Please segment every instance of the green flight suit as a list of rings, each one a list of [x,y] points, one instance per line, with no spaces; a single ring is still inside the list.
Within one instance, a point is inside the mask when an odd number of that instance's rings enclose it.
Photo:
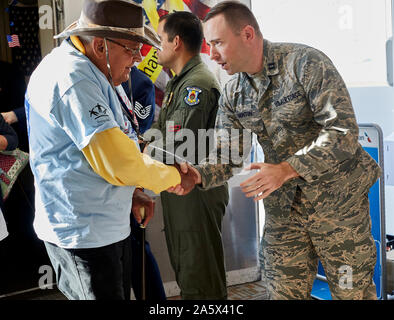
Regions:
[[[163,191],[161,195],[166,239],[171,263],[176,275],[176,279],[181,291],[182,299],[226,299],[227,295],[224,256],[221,232],[222,221],[229,198],[227,183],[208,190],[196,188],[186,196],[179,196]],[[152,142],[148,147],[156,146],[177,154],[185,145],[183,140],[178,141],[177,137],[185,131],[189,132],[187,154],[180,155],[194,164],[208,155],[208,138],[200,137],[198,130],[213,128],[215,123],[220,93],[220,88],[213,75],[202,61],[199,54],[190,60],[179,74],[169,81],[166,88],[164,101],[158,120],[150,129],[159,129],[163,136],[162,140]],[[151,155],[156,159],[158,154],[157,150],[151,150]],[[172,163],[168,158],[164,154],[164,162]]]

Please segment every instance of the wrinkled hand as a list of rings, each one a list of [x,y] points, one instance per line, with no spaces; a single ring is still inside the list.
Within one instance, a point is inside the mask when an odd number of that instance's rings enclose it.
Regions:
[[[169,192],[174,193],[178,195],[185,195],[191,192],[194,188],[196,184],[200,184],[201,182],[201,177],[198,171],[194,168],[186,163],[182,163],[180,164],[176,163],[174,166],[177,168],[181,176],[181,184],[170,188],[166,190]]]
[[[281,187],[286,181],[299,175],[287,162],[283,162],[279,164],[253,163],[245,169],[248,170],[259,169],[260,171],[251,177],[240,184],[242,190],[245,194],[246,197],[255,197],[253,201],[257,201],[265,198],[273,192]]]
[[[143,227],[146,227],[149,222],[152,217],[153,219],[155,203],[153,199],[146,194],[140,189],[136,188],[134,192],[132,202],[132,212],[136,220],[139,224],[143,223]],[[141,216],[141,208],[145,208],[145,215],[144,220]]]

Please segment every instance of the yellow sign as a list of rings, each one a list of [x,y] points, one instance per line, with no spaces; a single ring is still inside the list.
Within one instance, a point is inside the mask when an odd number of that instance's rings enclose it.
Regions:
[[[169,0],[169,4],[170,6],[169,10],[170,12],[175,11],[183,11],[184,9],[184,5],[183,0]]]
[[[151,80],[154,84],[156,82],[157,78],[162,70],[162,66],[158,64],[157,59],[157,49],[152,47],[148,54],[144,58],[142,62],[138,65],[138,69],[145,73]],[[153,28],[157,31],[159,20],[159,16],[157,10],[157,0],[143,0],[142,4],[146,14]],[[166,0],[170,2],[168,2],[170,12],[175,11],[180,11],[184,10],[184,5],[183,0]],[[175,73],[171,70],[172,74],[175,75]]]
[[[158,64],[157,51],[157,49],[152,47],[148,54],[146,55],[144,59],[137,67],[140,70],[146,74],[151,80],[154,84],[156,82],[157,78],[162,70],[162,66]]]

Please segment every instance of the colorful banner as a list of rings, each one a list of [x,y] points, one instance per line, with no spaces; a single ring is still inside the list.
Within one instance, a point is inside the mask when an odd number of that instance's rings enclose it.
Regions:
[[[163,68],[162,66],[158,64],[157,59],[157,49],[156,49],[152,47],[141,63],[139,63],[138,68],[140,70],[146,74],[151,80],[154,84],[156,81]]]
[[[200,19],[203,19],[210,9],[210,7],[219,1],[211,0],[135,0],[136,3],[142,4],[145,12],[146,23],[157,31],[160,16],[161,16],[174,11],[187,11],[192,12],[197,15]],[[170,70],[162,69],[164,68],[157,63],[156,49],[144,44],[142,51],[143,61],[137,65],[138,69],[144,72],[152,81],[155,85],[156,93],[156,104],[158,107],[156,112],[158,113],[162,104],[163,94],[167,83],[173,75]],[[209,54],[209,48],[204,41],[201,52],[203,54]]]

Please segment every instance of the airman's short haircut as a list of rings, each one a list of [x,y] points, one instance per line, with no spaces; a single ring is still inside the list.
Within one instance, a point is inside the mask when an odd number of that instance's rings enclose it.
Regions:
[[[224,1],[219,3],[212,7],[205,17],[203,22],[206,22],[217,15],[222,14],[224,17],[227,23],[235,34],[239,34],[239,33],[245,26],[249,25],[253,27],[255,31],[258,36],[262,37],[262,33],[255,17],[249,8],[245,5],[237,1]]]
[[[171,41],[178,35],[185,45],[188,51],[195,54],[200,52],[203,41],[203,35],[202,24],[200,20],[197,16],[192,13],[185,11],[177,11],[160,17],[160,22],[165,20],[164,29],[163,27],[164,32],[168,35],[168,40]]]

